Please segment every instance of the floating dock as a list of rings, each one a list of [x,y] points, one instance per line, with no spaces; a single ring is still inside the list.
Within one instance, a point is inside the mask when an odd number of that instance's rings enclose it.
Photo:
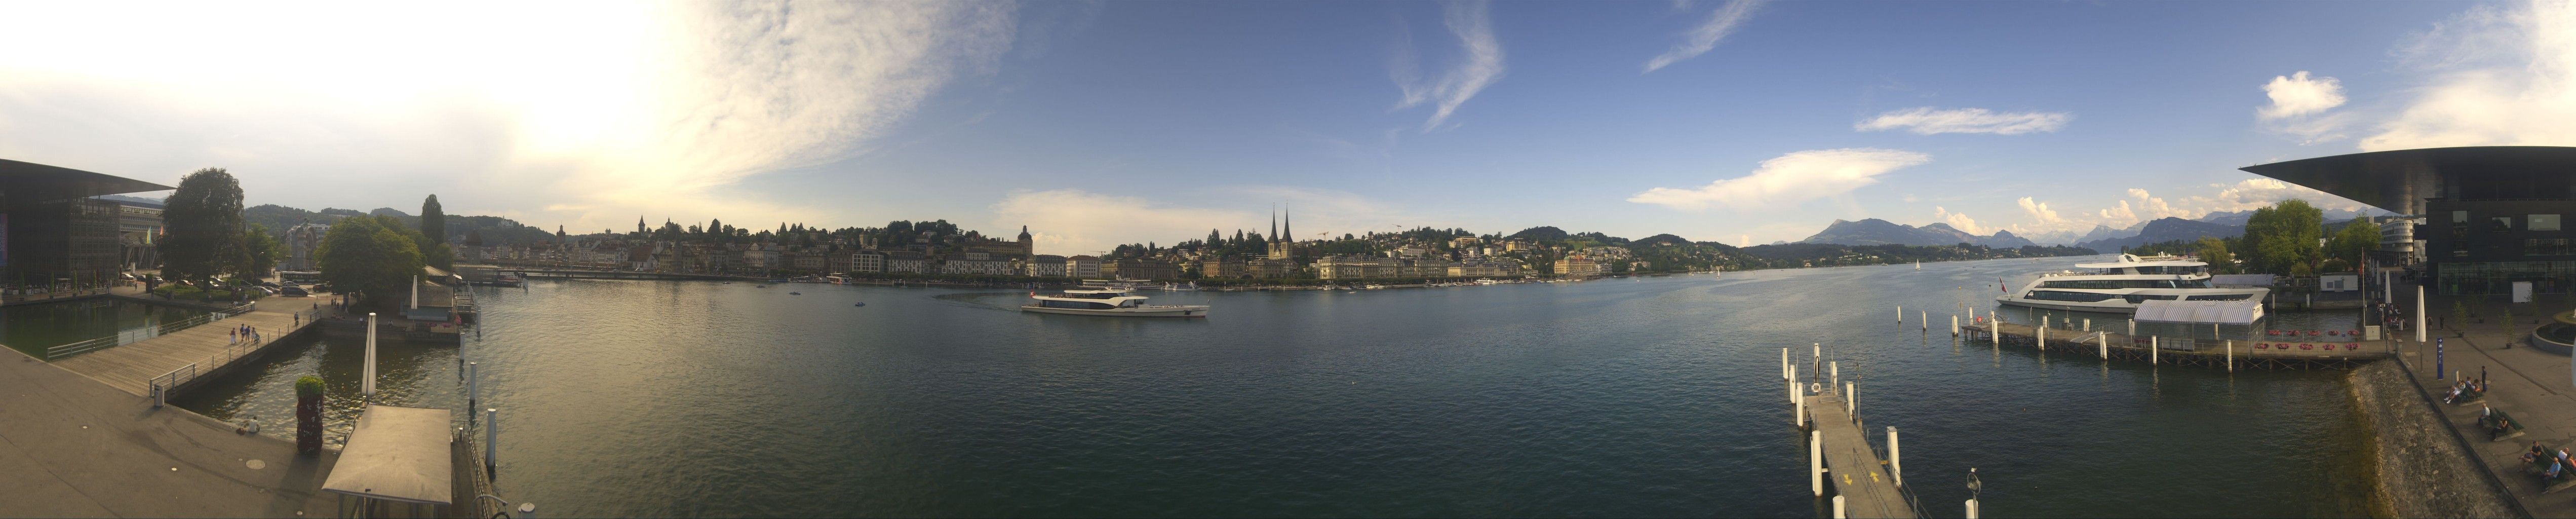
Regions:
[[[1822,361],[1820,346],[1804,371],[1815,380],[1799,381],[1800,368],[1791,364],[1787,348],[1782,351],[1782,373],[1793,408],[1793,422],[1805,436],[1813,497],[1830,500],[1831,517],[1868,518],[1913,518],[1923,516],[1922,507],[1904,483],[1899,432],[1895,427],[1883,428],[1886,439],[1884,452],[1869,442],[1870,432],[1856,413],[1856,384],[1840,381],[1838,363]]]
[[[2386,340],[2360,340],[2342,335],[2326,336],[2301,335],[2259,340],[2230,340],[2133,335],[2104,330],[2069,329],[2000,322],[1961,324],[1959,334],[1967,339],[1991,341],[1997,345],[2031,346],[2041,351],[2085,355],[2114,360],[2209,367],[2271,369],[2335,369],[2355,367],[2366,362],[2393,357],[2396,349]]]

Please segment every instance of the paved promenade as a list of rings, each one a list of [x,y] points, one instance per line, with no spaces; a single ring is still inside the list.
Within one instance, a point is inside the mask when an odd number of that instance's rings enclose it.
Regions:
[[[234,434],[234,427],[173,407],[154,410],[140,397],[6,348],[0,348],[0,468],[0,517],[192,516],[212,517],[334,517],[338,497],[317,490],[337,456],[329,451],[318,457],[297,457],[290,441],[266,436]]]
[[[266,345],[234,340],[230,332],[234,327],[256,326],[271,344],[297,328],[312,325],[313,305],[325,298],[294,298],[272,297],[260,300],[255,311],[134,343],[107,348],[56,361],[55,365],[89,377],[139,397],[147,395],[149,380],[195,362],[201,373],[215,369]]]
[[[2481,316],[2489,316],[2484,323],[2443,323],[2468,330],[2465,337],[2453,337],[2449,330],[2430,330],[2427,338],[2445,338],[2442,363],[2446,369],[2475,378],[2483,367],[2491,385],[2484,402],[2506,412],[2524,424],[2524,436],[2491,443],[2476,424],[2480,405],[2437,405],[2437,409],[2466,441],[2471,451],[2493,472],[2527,512],[2536,517],[2576,517],[2576,490],[2544,494],[2536,477],[2529,474],[2516,457],[2533,442],[2576,451],[2576,390],[2571,390],[2570,358],[2539,351],[2520,344],[2521,336],[2508,336],[2492,316],[2498,315],[2503,303],[2470,301]],[[2402,335],[2411,343],[2400,352],[2424,391],[2437,399],[2451,386],[2447,380],[2437,380],[2430,346],[2412,344],[2413,332]],[[2513,305],[2518,321],[2529,323],[2542,308],[2565,307],[2563,302],[2544,301]],[[2401,287],[2398,298],[2411,312],[2412,287]],[[2437,296],[2433,308],[2447,311],[2450,303]],[[2518,328],[2527,334],[2532,325],[2524,324]]]

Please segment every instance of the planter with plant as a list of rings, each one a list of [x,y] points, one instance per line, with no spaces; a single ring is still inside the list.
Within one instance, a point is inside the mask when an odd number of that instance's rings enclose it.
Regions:
[[[322,448],[322,418],[325,386],[321,378],[307,375],[296,380],[295,387],[298,400],[296,406],[296,443],[299,454],[310,455],[318,454]]]

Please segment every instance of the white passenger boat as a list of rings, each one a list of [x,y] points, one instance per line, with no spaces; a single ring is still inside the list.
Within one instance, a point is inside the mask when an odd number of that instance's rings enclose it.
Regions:
[[[2087,270],[2044,274],[2021,290],[1997,297],[1997,301],[2007,304],[2048,309],[2127,313],[2134,312],[2138,304],[2147,300],[2223,301],[2228,300],[2262,300],[2270,290],[2262,287],[2212,288],[2206,262],[2163,256],[2142,259],[2134,255],[2121,254],[2116,262],[2077,264],[2078,268]]]
[[[1206,305],[1148,305],[1143,303],[1148,297],[1134,295],[1124,288],[1084,287],[1053,295],[1031,295],[1036,303],[1022,306],[1023,311],[1074,315],[1205,318],[1210,307]]]

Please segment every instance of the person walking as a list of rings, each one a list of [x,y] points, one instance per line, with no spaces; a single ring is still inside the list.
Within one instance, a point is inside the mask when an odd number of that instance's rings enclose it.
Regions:
[[[239,344],[239,329],[235,328],[228,336],[228,344]]]

